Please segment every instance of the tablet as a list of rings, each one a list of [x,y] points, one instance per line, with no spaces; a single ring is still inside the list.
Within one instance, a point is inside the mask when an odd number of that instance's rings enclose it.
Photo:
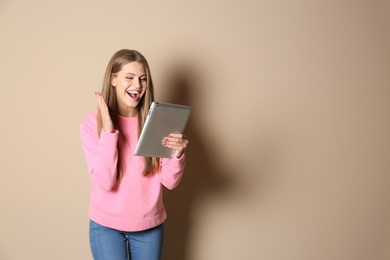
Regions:
[[[162,143],[163,138],[172,133],[183,133],[191,112],[192,108],[188,106],[157,102],[153,102],[148,113],[146,120],[140,135],[138,143],[135,150],[134,155],[139,156],[166,158],[171,158],[173,154],[174,150],[163,146]]]

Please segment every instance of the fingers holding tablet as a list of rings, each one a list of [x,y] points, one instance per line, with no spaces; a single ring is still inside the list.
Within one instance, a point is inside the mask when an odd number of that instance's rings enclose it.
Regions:
[[[162,142],[163,146],[173,149],[175,150],[174,154],[177,158],[181,157],[184,152],[186,148],[189,143],[189,141],[185,135],[183,134],[174,134],[174,133],[164,138]]]

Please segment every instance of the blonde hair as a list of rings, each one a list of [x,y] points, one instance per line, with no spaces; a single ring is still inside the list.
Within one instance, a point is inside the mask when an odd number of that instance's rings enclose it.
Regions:
[[[137,107],[139,127],[138,132],[140,134],[148,113],[151,104],[154,100],[154,88],[148,62],[142,54],[135,50],[122,49],[116,52],[112,57],[109,62],[105,72],[101,94],[106,102],[109,110],[110,116],[113,122],[115,129],[118,129],[118,122],[117,118],[118,108],[116,92],[116,88],[111,85],[111,76],[121,71],[123,66],[131,62],[137,62],[143,65],[147,76],[147,85],[146,90]],[[159,166],[159,158],[151,157],[143,157],[144,165],[143,175],[145,176],[158,170]],[[122,174],[120,170],[122,161],[119,149],[118,151],[117,180],[121,178]],[[99,109],[98,111],[97,119],[98,121],[98,131],[99,137],[102,129],[102,121]]]

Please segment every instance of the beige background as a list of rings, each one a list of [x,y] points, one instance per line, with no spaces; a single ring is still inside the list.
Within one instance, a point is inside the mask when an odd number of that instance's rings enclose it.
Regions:
[[[95,109],[94,91],[100,89],[105,67],[112,54],[123,47],[140,50],[149,59],[159,101],[191,104],[194,109],[186,132],[192,142],[188,151],[188,167],[182,183],[176,190],[164,194],[169,217],[167,221],[164,260],[268,259],[273,260],[384,260],[390,259],[390,26],[390,1],[324,1],[285,0],[265,1],[91,1],[0,0],[0,83],[1,87],[0,102],[1,185],[0,194],[0,259],[91,259],[89,251],[87,210],[90,184],[79,135],[79,124],[83,117]]]

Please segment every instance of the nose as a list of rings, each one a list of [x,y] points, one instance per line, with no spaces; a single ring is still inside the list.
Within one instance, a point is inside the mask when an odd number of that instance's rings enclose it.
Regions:
[[[134,80],[133,85],[135,87],[140,89],[142,85],[141,83],[141,79],[139,78],[136,80]]]

